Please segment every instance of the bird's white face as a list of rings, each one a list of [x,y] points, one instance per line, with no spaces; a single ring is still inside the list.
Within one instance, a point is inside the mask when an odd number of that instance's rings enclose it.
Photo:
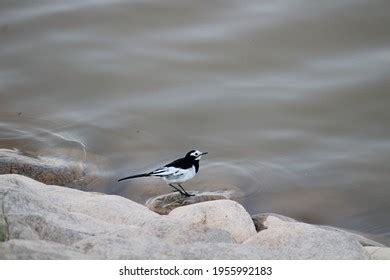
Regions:
[[[190,155],[194,157],[196,161],[197,160],[200,160],[202,156],[203,155],[208,153],[203,153],[198,150],[194,150],[196,151],[193,151]]]

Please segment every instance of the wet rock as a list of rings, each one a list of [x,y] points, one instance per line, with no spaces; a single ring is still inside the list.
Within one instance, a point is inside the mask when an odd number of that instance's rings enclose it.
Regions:
[[[6,149],[0,149],[0,174],[18,174],[27,176],[45,184],[56,185],[67,185],[77,180],[80,180],[84,174],[85,168],[83,164],[78,162],[70,162],[54,158],[47,158],[41,157],[35,158],[19,153],[18,151]]]
[[[174,209],[169,213],[169,217],[173,217],[190,224],[200,224],[212,228],[220,229],[229,232],[237,242],[242,242],[256,233],[255,227],[250,216],[242,206],[236,202],[229,200],[217,200],[215,201],[210,201],[197,204],[189,205]]]
[[[369,253],[371,259],[378,260],[390,260],[390,248],[378,247],[372,246],[368,246],[363,248]]]
[[[270,251],[270,255],[273,255],[277,259],[369,259],[368,255],[359,242],[351,236],[340,232],[326,230],[314,225],[304,224],[306,223],[283,221],[277,217],[269,216],[263,224],[268,228],[259,232],[254,236],[244,242],[244,244],[256,245],[261,250]]]
[[[170,213],[173,209],[184,206],[198,203],[207,201],[211,201],[225,199],[230,199],[233,192],[231,191],[225,191],[221,192],[189,192],[195,195],[187,197],[177,192],[175,192],[168,194],[161,195],[147,200],[146,205],[149,209],[153,211],[162,215],[166,215]]]

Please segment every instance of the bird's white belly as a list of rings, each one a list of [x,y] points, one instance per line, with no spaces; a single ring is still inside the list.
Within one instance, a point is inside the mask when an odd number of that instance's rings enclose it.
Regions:
[[[191,179],[196,175],[195,168],[195,167],[190,168],[192,169],[182,170],[178,171],[178,172],[165,177],[162,178],[169,184],[172,183],[182,183]]]

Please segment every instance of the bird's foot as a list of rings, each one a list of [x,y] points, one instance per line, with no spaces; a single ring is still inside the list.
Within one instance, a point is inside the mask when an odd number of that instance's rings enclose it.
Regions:
[[[186,192],[184,192],[180,190],[173,190],[170,192],[174,193],[178,192],[182,195],[187,197],[192,196],[194,196]]]
[[[187,197],[195,196],[195,194],[191,194],[187,192],[185,192],[181,193],[181,194]]]
[[[188,197],[195,196],[195,194],[191,194],[187,192],[185,192],[178,190],[173,190],[170,192],[174,193],[178,192],[182,195]]]

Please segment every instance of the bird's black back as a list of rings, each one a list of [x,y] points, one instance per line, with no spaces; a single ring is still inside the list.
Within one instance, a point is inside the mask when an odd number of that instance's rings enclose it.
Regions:
[[[198,172],[199,168],[199,162],[198,160],[194,160],[194,158],[189,157],[185,157],[176,160],[164,166],[167,167],[174,167],[184,169],[189,169],[193,167],[191,166],[195,166],[195,169],[196,173]]]

